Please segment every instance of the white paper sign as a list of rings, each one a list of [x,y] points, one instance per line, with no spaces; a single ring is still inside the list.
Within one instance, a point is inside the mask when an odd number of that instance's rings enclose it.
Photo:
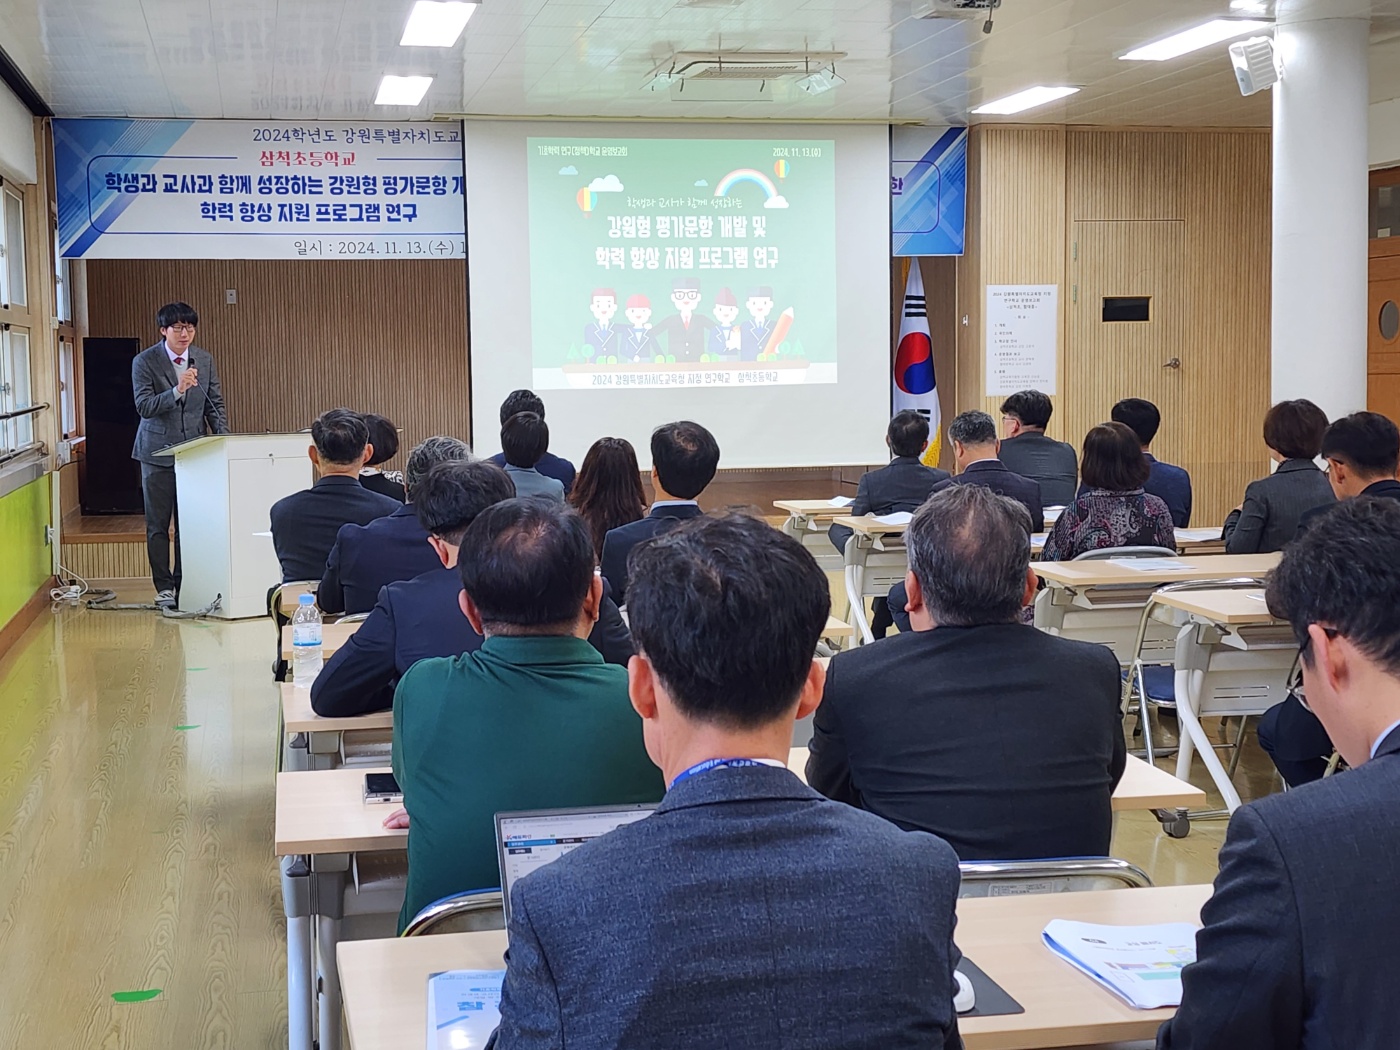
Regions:
[[[1003,396],[1027,389],[1034,389],[1053,396],[1056,392],[1058,309],[1058,285],[987,285],[986,290],[986,396]]]

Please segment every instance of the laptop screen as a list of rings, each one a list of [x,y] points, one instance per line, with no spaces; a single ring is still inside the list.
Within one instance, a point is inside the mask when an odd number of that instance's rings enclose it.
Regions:
[[[495,819],[502,891],[506,918],[510,917],[510,890],[518,879],[555,860],[579,846],[620,826],[640,820],[653,812],[654,806],[647,804],[499,813]]]

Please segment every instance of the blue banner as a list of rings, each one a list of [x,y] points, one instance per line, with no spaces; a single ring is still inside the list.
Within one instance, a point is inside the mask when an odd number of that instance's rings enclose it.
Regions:
[[[967,128],[908,127],[898,126],[891,129],[891,215],[892,255],[899,256],[961,255],[964,251],[966,199]]]

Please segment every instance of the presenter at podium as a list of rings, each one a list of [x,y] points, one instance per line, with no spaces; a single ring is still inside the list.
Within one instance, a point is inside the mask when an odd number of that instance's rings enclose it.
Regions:
[[[206,350],[193,345],[198,319],[195,309],[181,301],[163,306],[156,315],[162,341],[141,352],[132,362],[133,399],[140,418],[132,456],[140,462],[149,559],[158,607],[177,606],[181,575],[178,515],[176,511],[176,475],[172,458],[154,455],[158,450],[212,433],[229,434],[226,411],[213,358]],[[171,570],[169,530],[173,518],[176,530],[174,566]]]

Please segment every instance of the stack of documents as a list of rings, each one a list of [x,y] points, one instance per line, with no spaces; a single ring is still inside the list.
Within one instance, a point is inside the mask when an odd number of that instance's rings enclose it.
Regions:
[[[1181,969],[1196,958],[1196,927],[1188,922],[1145,926],[1112,926],[1053,919],[1043,931],[1043,940],[1052,951],[1136,1008],[1149,1009],[1179,1006],[1182,998]]]
[[[908,512],[893,512],[883,515],[878,515],[873,519],[880,524],[895,526],[900,525],[908,525],[912,520],[912,513]]]
[[[459,970],[433,974],[428,981],[427,1010],[427,1050],[474,1050],[483,1046],[500,1021],[499,1007],[504,970],[482,971]]]

